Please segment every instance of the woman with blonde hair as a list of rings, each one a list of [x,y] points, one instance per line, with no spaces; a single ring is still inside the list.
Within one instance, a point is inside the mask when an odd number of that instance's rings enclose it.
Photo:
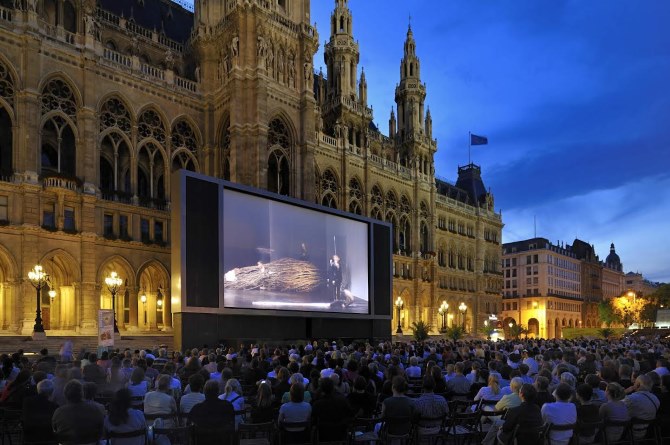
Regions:
[[[224,391],[219,397],[219,399],[228,401],[232,404],[235,411],[235,428],[237,429],[241,422],[242,424],[244,407],[244,399],[241,385],[237,379],[232,378],[227,380]]]
[[[503,395],[500,386],[499,376],[496,374],[491,374],[488,378],[488,385],[481,387],[474,399],[475,401],[484,400],[495,400],[497,401],[501,399]],[[494,410],[492,406],[484,406],[484,410],[491,408],[490,410]]]
[[[625,390],[616,382],[607,384],[606,391],[607,402],[601,404],[599,410],[600,417],[606,424],[608,421],[623,422],[630,420],[630,415],[627,407],[623,401],[625,394]],[[616,427],[605,427],[605,432],[607,436],[607,442],[619,441],[624,431],[624,427]]]

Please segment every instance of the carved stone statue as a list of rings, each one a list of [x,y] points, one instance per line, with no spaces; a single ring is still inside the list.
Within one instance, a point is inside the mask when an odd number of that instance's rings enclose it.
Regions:
[[[269,76],[273,78],[274,72],[274,52],[273,48],[269,47],[268,50],[266,61],[266,68]]]
[[[196,66],[194,72],[194,77],[196,82],[200,82],[201,81],[201,77],[200,66]]]
[[[312,78],[312,66],[310,62],[305,62],[304,65],[304,79],[308,87],[309,87],[309,82],[311,82]]]
[[[259,65],[263,64],[267,55],[267,51],[268,49],[266,41],[264,37],[260,35],[259,35],[257,39],[258,40],[257,51],[257,56],[259,60]]]
[[[231,44],[231,54],[232,58],[236,58],[239,54],[239,37],[235,35],[232,39]]]
[[[288,77],[288,82],[289,86],[294,87],[295,85],[295,64],[294,57],[292,54],[289,58],[287,71]]]
[[[138,56],[139,54],[139,39],[134,34],[131,40],[131,55]]]
[[[175,63],[174,54],[171,49],[168,48],[168,49],[165,54],[165,65],[166,69],[171,70],[175,69],[174,68]]]

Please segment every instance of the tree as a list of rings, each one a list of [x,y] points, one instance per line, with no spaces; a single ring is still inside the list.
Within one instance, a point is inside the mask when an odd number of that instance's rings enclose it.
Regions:
[[[431,325],[427,323],[422,320],[418,320],[420,321],[413,322],[412,325],[414,339],[419,342],[423,341],[427,339],[429,335],[429,331],[432,329]]]
[[[529,331],[528,330],[524,325],[520,324],[515,324],[510,327],[509,333],[510,331],[510,336],[515,339],[519,339],[521,335],[527,335]]]
[[[458,341],[461,338],[465,335],[465,329],[461,326],[451,326],[446,329],[445,333],[445,337],[452,340],[454,342]]]
[[[610,328],[601,328],[603,329],[599,329],[598,332],[604,339],[607,339],[614,334],[614,330]]]
[[[480,332],[489,340],[490,340],[492,335],[494,334],[496,329],[492,325],[488,324],[490,325],[485,325],[480,328]]]
[[[615,310],[612,300],[607,300],[599,303],[598,306],[599,319],[606,324],[607,327],[609,327],[613,324],[621,322],[619,317]]]
[[[625,328],[633,323],[641,323],[641,313],[644,307],[648,302],[646,299],[627,293],[620,297],[612,298],[612,306],[616,315],[623,323]]]

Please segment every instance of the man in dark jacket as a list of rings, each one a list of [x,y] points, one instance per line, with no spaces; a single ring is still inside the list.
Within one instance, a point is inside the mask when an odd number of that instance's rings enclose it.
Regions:
[[[498,439],[499,443],[507,443],[517,425],[519,426],[516,437],[518,444],[533,444],[538,442],[538,438],[534,431],[537,428],[543,425],[543,421],[540,408],[534,402],[538,391],[530,384],[524,384],[521,388],[519,395],[522,401],[521,405],[509,409],[505,417],[505,421],[498,434]]]
[[[53,429],[61,444],[67,445],[72,444],[93,443],[99,441],[102,435],[104,416],[99,410],[90,408],[90,405],[83,400],[83,391],[82,384],[76,380],[72,380],[65,385],[64,390],[64,395],[67,403],[56,410],[53,415],[52,422]]]
[[[193,406],[188,415],[188,420],[195,425],[195,433],[197,437],[197,443],[204,445],[225,443],[225,441],[222,435],[230,434],[234,434],[235,428],[235,413],[233,405],[228,401],[219,399],[219,383],[214,380],[208,380],[204,387],[205,400]]]
[[[344,397],[334,390],[334,381],[330,378],[322,378],[319,382],[319,391],[322,395],[312,403],[312,418],[319,431],[319,441],[336,441],[341,440],[346,434],[346,423],[353,417],[351,411],[350,405]]]
[[[24,399],[21,419],[24,435],[24,441],[29,442],[42,442],[55,441],[55,438],[52,427],[52,420],[54,413],[58,407],[57,404],[49,400],[53,393],[54,386],[52,381],[44,379],[37,384],[37,395]]]

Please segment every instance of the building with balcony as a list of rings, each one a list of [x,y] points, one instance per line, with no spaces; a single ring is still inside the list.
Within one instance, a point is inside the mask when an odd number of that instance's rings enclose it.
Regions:
[[[309,0],[197,0],[193,10],[168,0],[0,0],[0,325],[4,332],[30,334],[35,314],[35,293],[25,275],[38,262],[49,274],[56,298],[42,297],[45,323],[48,333],[93,334],[97,327],[97,309],[111,307],[111,296],[103,280],[113,270],[125,281],[117,296],[117,320],[122,333],[171,329],[170,262],[170,174],[182,168],[394,223],[394,299],[400,296],[406,302],[400,318],[405,329],[420,318],[438,327],[438,308],[444,299],[454,308],[465,301],[467,325],[472,328],[498,310],[502,280],[500,266],[502,220],[475,164],[459,167],[456,184],[436,178],[433,158],[437,149],[426,99],[429,87],[421,82],[421,68],[412,31],[408,29],[401,62],[401,76],[395,92],[396,109],[391,111],[388,136],[375,127],[367,98],[367,80],[358,66],[360,52],[353,33],[353,19],[346,0],[336,0],[325,55],[327,73],[315,73],[312,64],[320,36],[309,22]]]

